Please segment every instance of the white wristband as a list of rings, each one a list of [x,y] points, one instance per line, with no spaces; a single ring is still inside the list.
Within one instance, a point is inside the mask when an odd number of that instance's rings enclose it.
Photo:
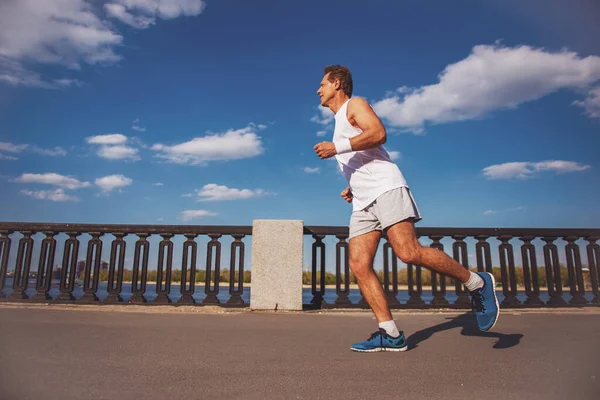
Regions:
[[[350,139],[344,139],[334,142],[337,154],[342,154],[347,153],[352,151],[352,149]]]

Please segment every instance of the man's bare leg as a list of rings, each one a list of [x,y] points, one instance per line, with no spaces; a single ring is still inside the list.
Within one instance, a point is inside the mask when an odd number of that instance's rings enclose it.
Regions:
[[[467,282],[471,275],[469,271],[456,261],[448,256],[445,252],[434,248],[421,246],[417,239],[413,221],[403,221],[391,226],[387,231],[387,235],[391,246],[396,256],[401,259],[404,263],[423,266],[438,273],[458,279],[463,283]]]
[[[367,340],[351,344],[351,350],[359,352],[368,352],[387,351],[400,352],[409,349],[403,332],[399,331],[393,320],[382,285],[373,269],[373,261],[381,235],[378,230],[350,239],[350,266],[356,277],[362,293],[375,315],[378,322],[378,331],[374,332]]]
[[[472,273],[442,251],[429,247],[421,246],[417,239],[413,222],[409,220],[398,223],[390,227],[387,232],[388,238],[396,256],[406,263],[425,267],[438,273],[460,280],[472,294],[473,307],[479,327],[482,331],[488,331],[494,327],[499,315],[499,307],[495,291],[495,281],[491,273]]]
[[[381,231],[373,231],[368,233],[351,238],[349,242],[349,257],[350,267],[357,279],[360,290],[374,313],[379,323],[392,320],[392,316],[381,283],[374,271],[373,266],[373,261],[381,236]]]

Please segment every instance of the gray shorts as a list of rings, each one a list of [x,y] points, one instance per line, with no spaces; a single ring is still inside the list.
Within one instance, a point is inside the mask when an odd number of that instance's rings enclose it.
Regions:
[[[363,210],[353,211],[350,219],[349,232],[349,238],[350,238],[377,230],[382,231],[394,224],[402,221],[410,219],[416,222],[422,219],[415,201],[408,187],[400,187],[386,192],[379,196],[376,200]]]

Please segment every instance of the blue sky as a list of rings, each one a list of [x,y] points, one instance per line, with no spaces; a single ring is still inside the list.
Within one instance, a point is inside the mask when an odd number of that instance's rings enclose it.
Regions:
[[[103,1],[69,0],[10,0],[0,5],[0,189],[3,195],[0,221],[158,224],[251,225],[254,219],[301,219],[308,225],[347,225],[352,207],[338,196],[347,184],[332,160],[321,161],[313,152],[315,143],[332,138],[331,113],[319,109],[316,91],[326,64],[345,64],[353,71],[355,94],[370,101],[389,131],[386,146],[407,179],[424,218],[420,226],[461,227],[599,227],[600,47],[600,28],[593,18],[600,10],[592,1],[532,1],[524,5],[517,1],[397,2],[338,1],[297,3],[284,1],[119,0]]]

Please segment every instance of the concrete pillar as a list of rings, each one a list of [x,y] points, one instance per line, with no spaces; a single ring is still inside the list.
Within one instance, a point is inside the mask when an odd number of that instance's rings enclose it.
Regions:
[[[303,221],[293,220],[254,220],[252,235],[252,272],[250,308],[254,310],[302,310],[302,276],[303,254]]]

